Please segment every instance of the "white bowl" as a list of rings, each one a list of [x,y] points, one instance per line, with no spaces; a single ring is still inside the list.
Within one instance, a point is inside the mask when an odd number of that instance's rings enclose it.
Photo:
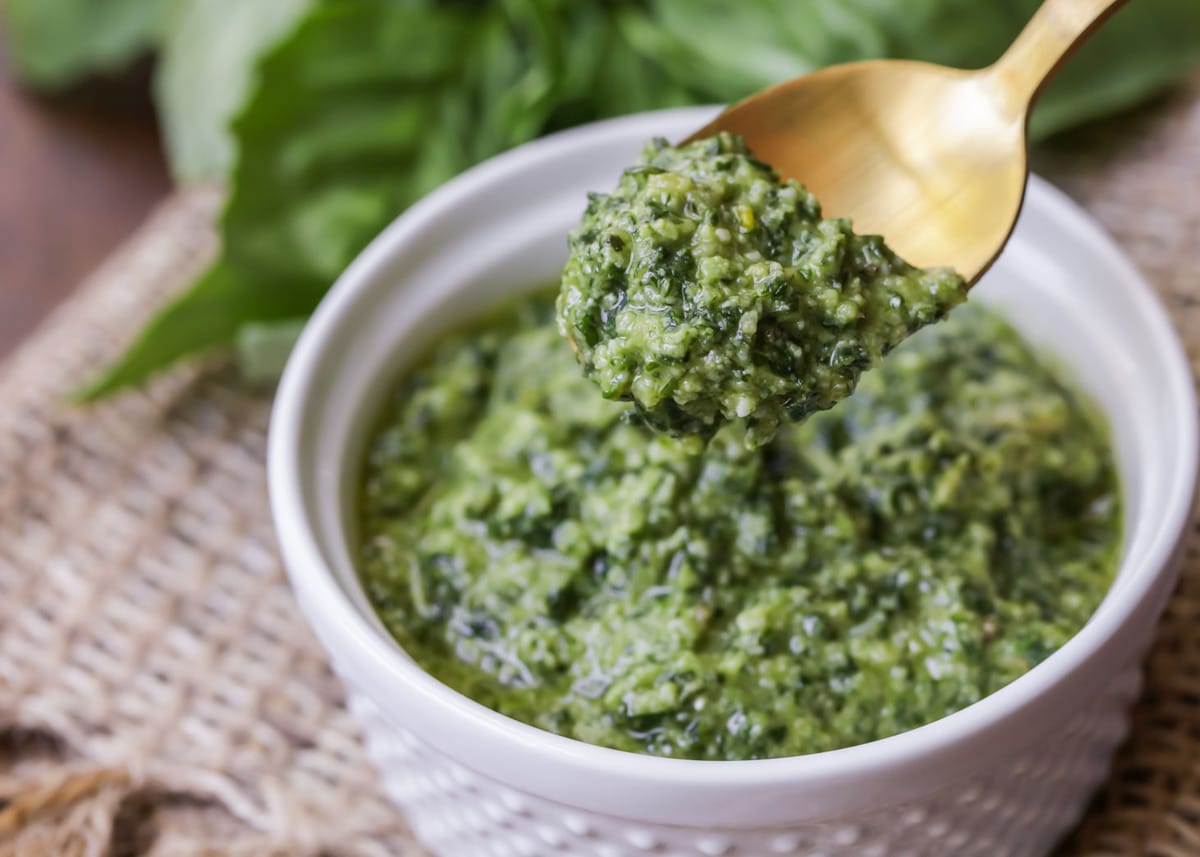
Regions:
[[[366,434],[398,375],[440,334],[508,295],[556,280],[565,257],[565,232],[579,219],[587,190],[608,190],[651,135],[679,138],[711,118],[712,109],[687,109],[638,115],[571,130],[521,147],[465,173],[408,210],[379,237],[342,276],[304,331],[280,387],[271,426],[269,461],[271,499],[280,540],[297,599],[342,678],[387,792],[406,812],[418,837],[440,855],[590,854],[758,855],[1043,855],[1077,821],[1123,736],[1140,683],[1140,661],[1172,585],[1197,479],[1197,421],[1191,376],[1182,349],[1162,308],[1137,272],[1083,212],[1048,184],[1033,178],[1022,218],[1005,253],[970,298],[1000,306],[1028,339],[1057,355],[1108,414],[1121,475],[1126,519],[1123,559],[1115,584],[1090,622],[1067,645],[1011,685],[956,714],[909,732],[852,748],[800,757],[734,762],[675,761],[591,746],[514,721],[465,698],[422,671],[387,634],[369,607],[355,574],[355,496]]]

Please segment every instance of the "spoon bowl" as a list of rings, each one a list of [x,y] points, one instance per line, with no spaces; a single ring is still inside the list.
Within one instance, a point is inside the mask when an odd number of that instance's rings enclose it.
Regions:
[[[1042,87],[1072,51],[1125,0],[1047,0],[998,63],[976,72],[911,61],[871,61],[835,66],[771,87],[734,105],[684,142],[691,142],[724,131],[741,135],[755,154],[785,177],[799,181],[820,199],[826,216],[852,217],[856,232],[879,234],[906,260],[921,267],[951,266],[969,282],[975,282],[994,261],[1010,235],[1022,205],[1028,173],[1027,117]]]

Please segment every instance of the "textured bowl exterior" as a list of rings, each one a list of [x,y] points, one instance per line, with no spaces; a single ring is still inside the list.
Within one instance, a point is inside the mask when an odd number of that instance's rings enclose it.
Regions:
[[[1141,685],[1139,666],[1128,665],[1069,721],[1017,756],[913,801],[901,801],[852,817],[805,824],[751,829],[687,827],[639,823],[566,805],[514,789],[452,760],[385,715],[366,693],[350,689],[350,708],[363,731],[368,754],[379,769],[386,794],[404,810],[418,838],[440,857],[531,857],[562,854],[615,857],[655,854],[667,857],[756,857],[760,855],[795,855],[799,857],[1038,857],[1047,853],[1077,823],[1089,799],[1105,777],[1111,756],[1128,730],[1128,711]]]
[[[351,266],[316,313],[293,353],[277,396],[269,443],[269,488],[280,544],[298,602],[348,689],[350,704],[390,796],[402,807],[422,841],[441,857],[485,855],[802,855],[806,857],[1039,857],[1076,823],[1128,727],[1128,712],[1139,688],[1141,659],[1172,585],[1195,494],[1198,429],[1191,374],[1177,338],[1150,289],[1108,239],[1069,200],[1035,178],[1010,246],[970,297],[1004,311],[1025,337],[1064,364],[1108,417],[1126,505],[1124,553],[1116,582],[1087,626],[1031,672],[974,705],[919,729],[861,746],[803,757],[729,763],[661,759],[590,746],[513,721],[464,698],[422,671],[385,631],[362,594],[353,557],[357,485],[366,436],[393,379],[441,333],[495,302],[555,278],[565,256],[564,232],[578,219],[586,190],[608,187],[650,135],[680,138],[712,116],[703,109],[644,114],[580,128],[522,147],[464,174],[407,211]]]

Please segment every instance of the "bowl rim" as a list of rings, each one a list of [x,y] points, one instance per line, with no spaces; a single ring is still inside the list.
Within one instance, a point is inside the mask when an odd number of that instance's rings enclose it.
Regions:
[[[1164,516],[1144,554],[1125,557],[1122,563],[1145,567],[1121,591],[1118,605],[1097,615],[1064,646],[1014,682],[966,708],[921,727],[861,745],[807,755],[743,761],[709,761],[655,757],[593,745],[527,725],[460,695],[400,655],[399,645],[382,639],[345,593],[326,562],[305,503],[301,481],[303,424],[311,385],[322,369],[322,353],[350,309],[370,294],[373,281],[403,249],[418,225],[471,199],[477,189],[546,157],[564,157],[603,138],[650,137],[662,126],[685,122],[698,128],[716,108],[706,107],[647,112],[585,125],[542,138],[485,161],[442,186],[403,213],[347,268],[314,314],[293,351],[280,384],[271,417],[268,444],[269,493],[276,528],[292,583],[303,604],[317,604],[324,615],[308,619],[320,633],[336,633],[353,660],[372,662],[376,674],[400,678],[429,707],[467,729],[482,730],[481,740],[497,741],[532,764],[543,763],[576,777],[600,776],[603,781],[636,779],[662,789],[705,790],[846,783],[958,749],[1019,714],[1048,690],[1108,650],[1135,612],[1160,609],[1195,505],[1198,437],[1195,394],[1189,363],[1163,305],[1131,263],[1097,224],[1060,191],[1034,175],[1026,198],[1078,231],[1115,275],[1128,283],[1142,321],[1152,330],[1169,372],[1161,379],[1164,393],[1176,402],[1180,420],[1178,448],[1162,454],[1174,454],[1175,465]],[[560,798],[571,803],[581,800],[570,788],[563,788]]]

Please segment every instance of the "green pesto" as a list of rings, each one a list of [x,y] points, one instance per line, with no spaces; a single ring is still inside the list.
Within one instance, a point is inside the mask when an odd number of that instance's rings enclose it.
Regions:
[[[740,423],[726,426],[707,445],[683,443],[624,418],[625,405],[603,399],[580,374],[556,329],[549,296],[527,299],[468,331],[449,336],[400,384],[369,447],[362,494],[360,570],[369,598],[401,645],[434,676],[489,707],[553,732],[620,749],[699,759],[748,759],[823,751],[888,736],[950,714],[1010,682],[1062,645],[1095,610],[1113,575],[1121,530],[1117,482],[1105,431],[1086,403],[1036,359],[1002,319],[970,305],[901,346],[837,408],[782,427],[772,443],[748,449]]]
[[[818,201],[795,181],[783,182],[771,168],[753,158],[740,137],[724,134],[677,148],[654,140],[610,195],[593,194],[580,226],[569,235],[570,252],[558,300],[558,329],[574,344],[585,372],[607,398],[631,400],[648,425],[670,433],[708,435],[727,421],[744,421],[749,445],[766,443],[782,422],[800,420],[849,396],[859,377],[908,335],[941,317],[966,297],[962,278],[947,269],[921,270],[903,261],[876,236],[855,235],[847,219],[823,219]]]

